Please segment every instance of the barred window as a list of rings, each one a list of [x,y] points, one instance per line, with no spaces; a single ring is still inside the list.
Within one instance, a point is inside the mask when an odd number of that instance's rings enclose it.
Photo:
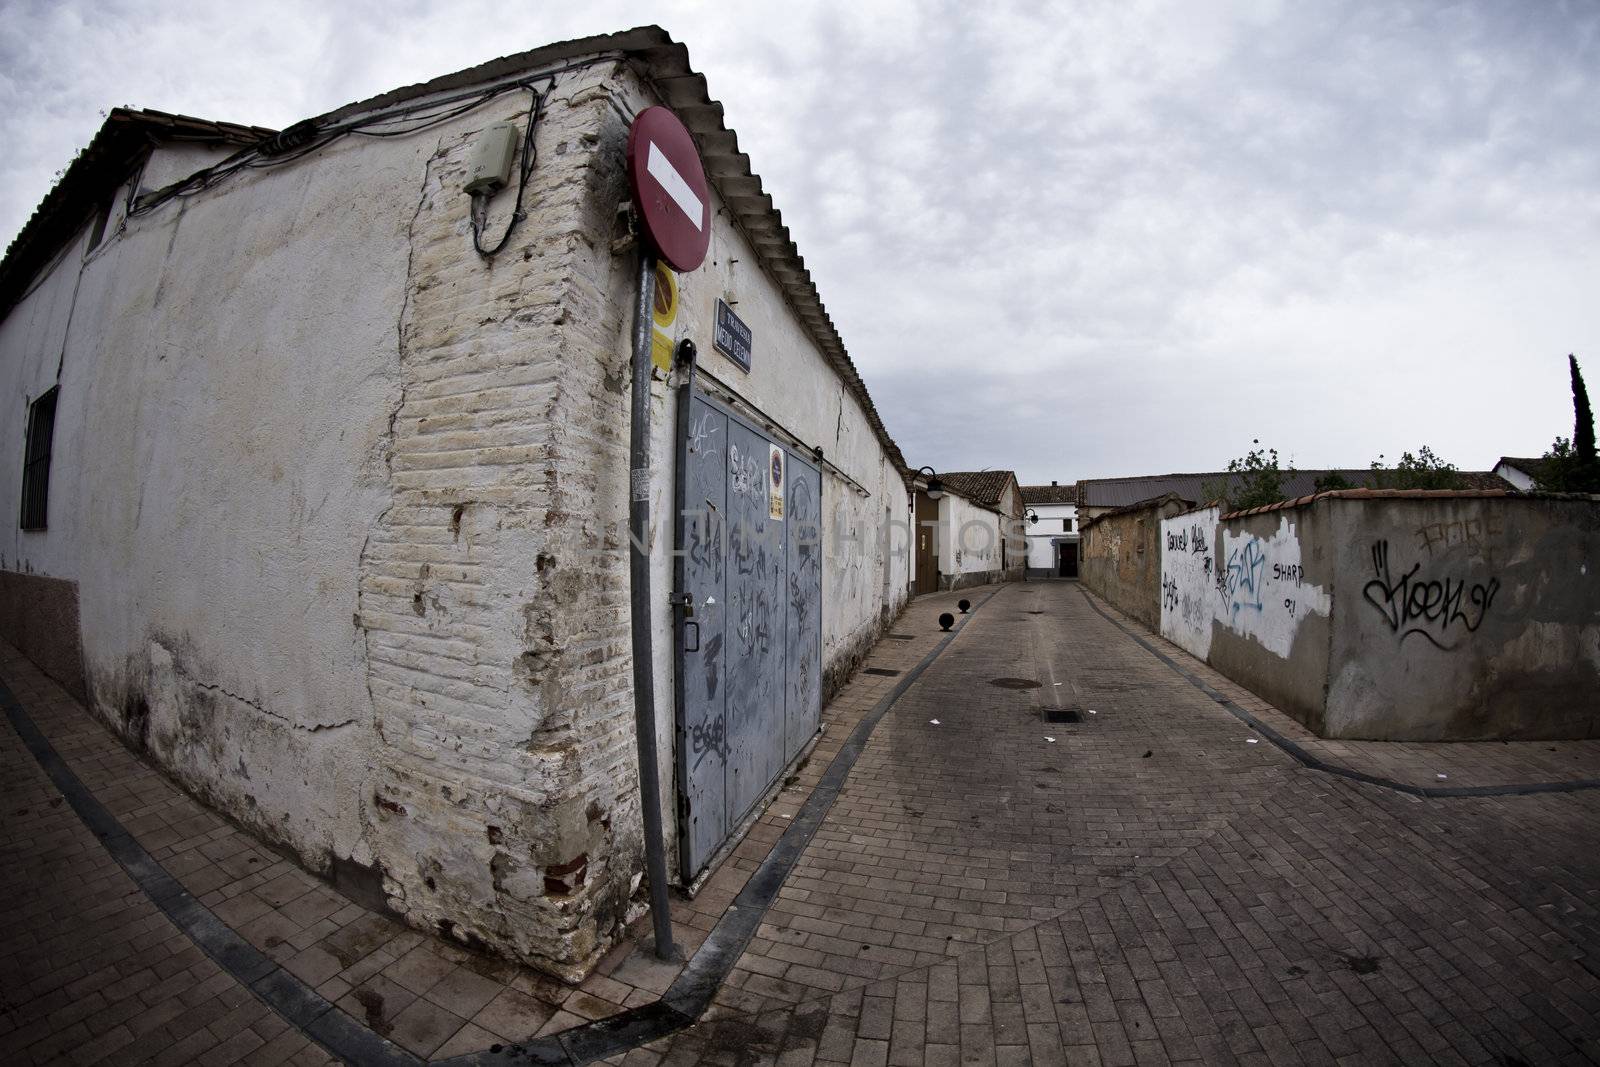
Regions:
[[[21,528],[25,530],[44,530],[47,524],[49,479],[53,433],[59,387],[53,387],[30,404],[27,429],[21,512]]]

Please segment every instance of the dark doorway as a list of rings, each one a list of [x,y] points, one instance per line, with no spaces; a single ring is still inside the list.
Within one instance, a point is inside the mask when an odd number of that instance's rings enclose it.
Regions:
[[[1074,542],[1058,542],[1058,576],[1065,578],[1076,578],[1078,574],[1078,544]]]
[[[916,547],[915,596],[937,591],[938,586],[938,542],[937,531],[939,507],[937,502],[927,497],[926,493],[918,492],[916,498],[916,519],[915,542]]]

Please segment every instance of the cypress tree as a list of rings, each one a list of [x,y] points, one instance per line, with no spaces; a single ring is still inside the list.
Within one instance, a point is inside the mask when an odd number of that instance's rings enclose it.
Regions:
[[[1574,457],[1576,489],[1592,492],[1600,490],[1600,459],[1597,455],[1593,416],[1583,379],[1575,355],[1569,354],[1572,393],[1575,411],[1575,426],[1572,444]]]

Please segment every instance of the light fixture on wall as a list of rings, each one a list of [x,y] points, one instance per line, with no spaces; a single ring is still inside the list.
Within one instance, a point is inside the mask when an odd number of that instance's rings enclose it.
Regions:
[[[1039,520],[1039,517],[1036,511],[1029,510],[1026,515],[1027,521],[1031,524],[1037,524]]]
[[[916,473],[926,473],[928,477],[925,493],[930,500],[938,500],[943,494],[943,485],[931,466],[924,465],[918,469]]]

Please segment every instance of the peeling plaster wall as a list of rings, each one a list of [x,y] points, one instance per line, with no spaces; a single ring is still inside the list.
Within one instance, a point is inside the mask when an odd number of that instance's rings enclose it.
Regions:
[[[1218,586],[1217,544],[1216,535],[1220,510],[1214,506],[1168,518],[1161,522],[1162,589],[1159,633],[1200,659],[1206,659],[1209,654],[1214,626],[1220,618],[1225,622],[1232,616],[1222,608],[1222,592]]]
[[[1322,720],[1329,653],[1329,622],[1332,610],[1332,564],[1325,512],[1300,509],[1278,511],[1221,522],[1215,506],[1165,519],[1161,525],[1160,633],[1316,729]]]
[[[1208,653],[1215,629],[1252,639],[1279,658],[1289,658],[1301,626],[1312,616],[1327,617],[1332,609],[1329,589],[1310,580],[1310,560],[1303,558],[1298,526],[1302,517],[1292,512],[1276,512],[1268,520],[1225,526],[1218,530],[1218,508],[1209,508],[1163,521],[1161,632],[1203,659]],[[1314,541],[1319,560],[1325,542]]]
[[[1338,580],[1325,734],[1330,737],[1415,740],[1600,738],[1600,501],[1536,498],[1331,500],[1318,504],[1331,510]]]
[[[615,419],[610,403],[626,386],[588,344],[612,310],[583,274],[587,253],[610,236],[585,210],[604,173],[594,147],[609,105],[608,64],[562,75],[537,131],[538,164],[525,197],[529,216],[504,250],[488,261],[472,253],[463,175],[476,131],[497,120],[526,121],[527,96],[510,96],[429,138],[429,153],[413,175],[406,213],[407,283],[400,323],[401,400],[392,409],[392,495],[362,557],[361,606],[379,734],[373,825],[391,903],[414,924],[491,946],[571,978],[591,967],[625,913],[641,866],[628,661],[626,568],[620,540],[601,521],[612,497],[612,469],[625,469],[626,419]],[[510,190],[489,205],[489,240],[496,238],[512,207]]]
[[[1219,519],[1213,507],[1164,521],[1160,633],[1300,720],[1319,735],[1332,738],[1424,741],[1600,737],[1600,591],[1594,570],[1600,555],[1600,501],[1532,497],[1472,498],[1443,495],[1396,498],[1325,497],[1305,506]]]
[[[348,142],[292,168],[247,172],[207,195],[176,201],[122,226],[120,195],[105,241],[85,255],[86,232],[0,325],[0,389],[5,411],[0,493],[18,500],[26,401],[60,378],[47,531],[20,533],[11,519],[0,566],[76,585],[86,693],[92,710],[208,802],[327,873],[336,858],[367,866],[376,858],[364,822],[374,738],[356,586],[361,543],[386,502],[384,436],[395,397],[395,336],[405,265],[403,236],[424,151],[414,142],[393,142],[358,161]],[[215,151],[157,149],[143,174],[158,184],[215,159]]]
[[[1089,588],[1121,610],[1153,629],[1158,628],[1161,581],[1161,521],[1181,510],[1176,503],[1167,502],[1115,514],[1086,526],[1080,534],[1080,578]]]
[[[527,97],[514,94],[409,138],[344,140],[290,166],[253,171],[131,221],[85,259],[80,242],[0,324],[1,445],[20,458],[27,401],[61,378],[47,533],[3,535],[0,568],[78,595],[84,669],[94,711],[201,797],[327,874],[353,874],[411,923],[576,979],[595,964],[628,914],[644,863],[633,720],[626,527],[629,354],[635,251],[617,244],[627,122],[650,92],[624,65],[610,61],[563,75],[544,113],[524,224],[492,261],[473,254],[462,177],[475,132],[498,120],[526,121]],[[908,500],[898,468],[741,233],[718,204],[711,256],[683,279],[677,335],[695,338],[707,370],[849,476],[824,470],[823,668],[830,695],[905,603]],[[653,387],[656,704],[665,811],[673,812],[671,529],[676,380]],[[717,296],[733,301],[755,333],[755,366],[747,376],[713,351],[711,325]],[[168,181],[211,159],[186,148],[157,156],[145,173]],[[0,465],[0,492],[20,498],[20,462]],[[489,205],[491,240],[512,210],[509,190]]]

